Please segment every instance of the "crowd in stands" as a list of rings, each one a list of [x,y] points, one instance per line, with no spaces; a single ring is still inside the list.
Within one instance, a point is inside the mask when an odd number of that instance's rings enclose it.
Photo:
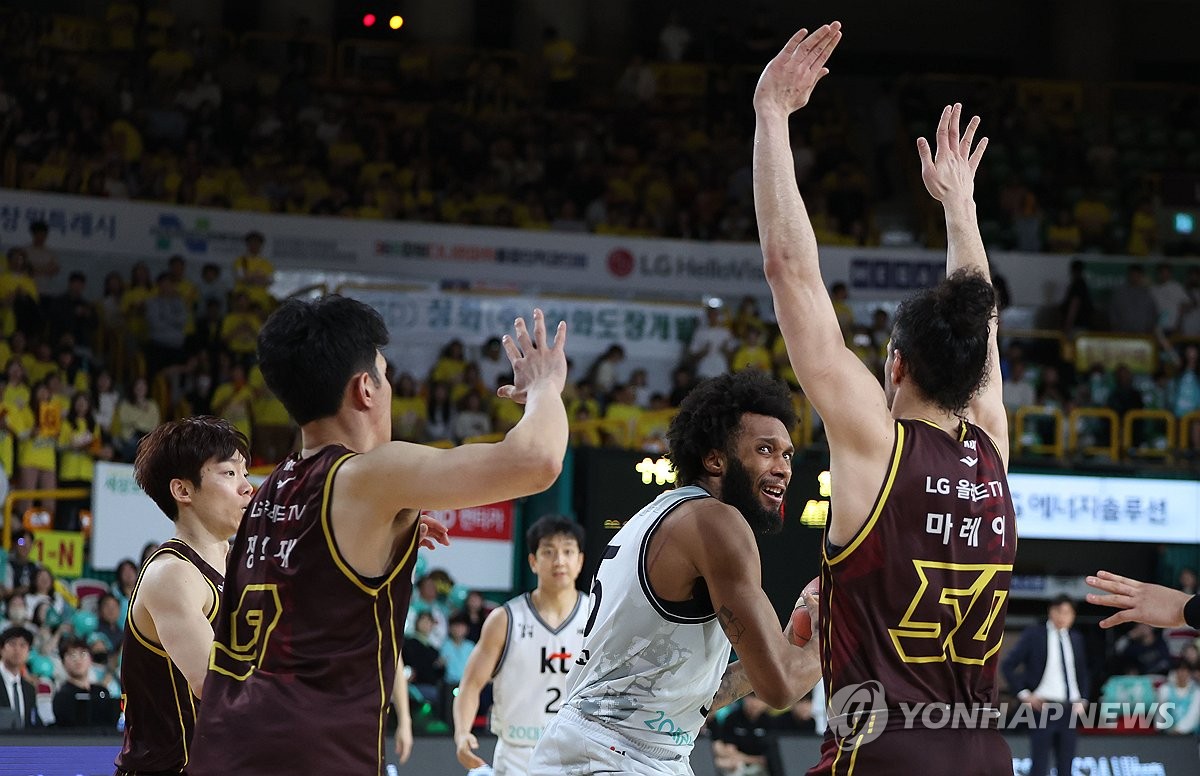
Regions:
[[[0,597],[5,605],[0,615],[0,672],[29,683],[29,696],[34,704],[17,727],[54,726],[62,728],[105,727],[115,731],[121,715],[120,664],[130,597],[136,583],[139,566],[130,558],[120,562],[112,585],[85,578],[71,583],[56,579],[51,570],[30,558],[35,534],[25,529],[19,535],[0,575]],[[148,557],[151,545],[142,557]]]
[[[274,49],[215,30],[181,26],[168,11],[152,6],[143,19],[135,4],[111,2],[102,34],[79,41],[63,34],[64,18],[9,12],[0,50],[0,144],[5,186],[266,212],[317,214],[708,240],[754,240],[755,228],[750,185],[751,94],[758,70],[778,46],[777,29],[760,13],[741,31],[726,21],[703,42],[676,15],[666,23],[656,44],[622,64],[592,57],[550,28],[540,52],[479,52],[471,58],[440,57],[418,46],[392,52],[378,76],[332,69],[331,42],[303,29]],[[916,169],[912,138],[929,133],[947,91],[986,118],[991,144],[976,187],[986,239],[992,246],[1071,253],[1095,251],[1141,255],[1196,247],[1160,240],[1153,181],[1164,172],[1200,169],[1199,102],[1193,91],[1153,95],[1162,103],[1153,110],[1087,94],[1082,85],[964,78],[947,85],[934,78],[907,76],[865,82],[852,76],[823,85],[794,135],[796,168],[820,240],[826,244],[872,245],[880,241],[879,208],[900,198],[912,244],[941,245],[940,220],[924,197],[908,203]]]

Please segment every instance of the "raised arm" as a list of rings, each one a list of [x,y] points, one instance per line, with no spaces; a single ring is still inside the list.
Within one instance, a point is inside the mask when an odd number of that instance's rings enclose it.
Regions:
[[[936,132],[936,153],[923,136],[917,142],[924,182],[928,192],[944,206],[947,232],[947,276],[962,269],[978,274],[990,281],[990,270],[979,227],[973,195],[975,174],[989,141],[985,136],[971,150],[980,121],[978,116],[971,117],[965,131],[960,132],[962,105],[957,103],[943,109]],[[996,444],[1007,466],[1009,456],[1008,423],[1003,401],[997,337],[997,320],[994,316],[990,324],[988,368],[983,388],[967,407],[967,417],[985,430]]]
[[[565,352],[566,324],[560,323],[553,343],[548,342],[544,317],[540,310],[535,310],[532,338],[522,318],[515,323],[516,338],[506,335],[502,343],[513,365],[514,384],[498,389],[500,397],[526,404],[524,416],[502,441],[489,444],[469,444],[446,450],[403,442],[390,442],[348,461],[337,476],[354,504],[364,504],[386,519],[406,508],[439,509],[468,507],[531,495],[551,487],[560,472],[568,440],[567,417],[561,396],[567,372]]]
[[[772,708],[786,708],[809,692],[821,677],[819,654],[815,640],[803,648],[792,645],[781,631],[776,614],[761,585],[761,561],[754,535],[745,521],[734,509],[723,504],[714,504],[697,511],[696,530],[681,537],[709,591],[717,618],[739,658],[740,668],[723,680],[715,700],[727,704],[750,689]],[[744,671],[745,679],[739,681],[736,671]]]
[[[754,95],[756,127],[753,157],[753,189],[765,274],[771,289],[776,315],[791,363],[805,393],[824,421],[832,447],[868,450],[890,446],[892,425],[881,386],[853,352],[847,349],[820,271],[816,238],[796,182],[788,128],[788,116],[806,104],[816,83],[829,71],[823,66],[841,37],[840,23],[834,22],[809,35],[801,29],[765,68]]]
[[[193,695],[201,697],[213,639],[213,629],[206,614],[215,603],[213,591],[193,565],[181,559],[169,556],[159,556],[146,571],[138,587],[138,592],[129,616],[142,634],[157,641],[187,680]]]
[[[504,651],[508,624],[508,611],[501,607],[492,611],[485,620],[479,640],[469,657],[453,703],[454,738],[457,758],[462,766],[468,770],[482,766],[486,763],[474,753],[479,744],[472,730],[479,706],[480,694],[485,686],[490,682]]]

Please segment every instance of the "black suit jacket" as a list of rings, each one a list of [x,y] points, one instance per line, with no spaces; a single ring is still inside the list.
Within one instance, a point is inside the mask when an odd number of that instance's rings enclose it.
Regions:
[[[23,696],[24,714],[24,721],[25,727],[35,727],[42,726],[43,722],[37,713],[36,702],[36,687],[22,677],[21,688]],[[0,708],[10,708],[8,688],[3,688],[0,692]]]
[[[1016,694],[1023,690],[1033,691],[1041,683],[1048,661],[1048,649],[1047,627],[1044,623],[1026,629],[1021,635],[1017,643],[1004,658],[1001,667],[1011,692]],[[1076,683],[1082,698],[1087,699],[1090,688],[1083,637],[1072,629],[1069,633],[1074,658]]]

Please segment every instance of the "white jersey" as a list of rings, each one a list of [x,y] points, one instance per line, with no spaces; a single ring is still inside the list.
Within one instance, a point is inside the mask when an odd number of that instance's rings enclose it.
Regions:
[[[559,709],[568,686],[568,676],[582,647],[584,627],[589,609],[590,597],[579,592],[575,607],[559,627],[553,630],[540,617],[528,592],[503,604],[509,618],[505,644],[492,679],[493,699],[490,730],[505,743],[514,746],[531,747],[535,745],[544,727]]]
[[[612,539],[598,568],[592,592],[593,608],[588,621],[579,666],[574,669],[566,704],[586,718],[607,727],[653,757],[687,760],[728,663],[731,646],[717,621],[706,593],[686,602],[669,602],[657,598],[651,589],[645,565],[649,543],[662,520],[682,503],[711,496],[698,486],[686,486],[662,494],[627,522]]]

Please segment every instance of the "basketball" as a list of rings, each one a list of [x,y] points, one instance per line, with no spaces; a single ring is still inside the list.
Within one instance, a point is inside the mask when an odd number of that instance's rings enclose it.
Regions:
[[[816,613],[810,611],[805,601],[806,596],[810,593],[815,596],[819,596],[820,577],[810,581],[805,587],[789,619],[789,641],[796,646],[805,646],[812,637],[812,627],[813,619]]]

